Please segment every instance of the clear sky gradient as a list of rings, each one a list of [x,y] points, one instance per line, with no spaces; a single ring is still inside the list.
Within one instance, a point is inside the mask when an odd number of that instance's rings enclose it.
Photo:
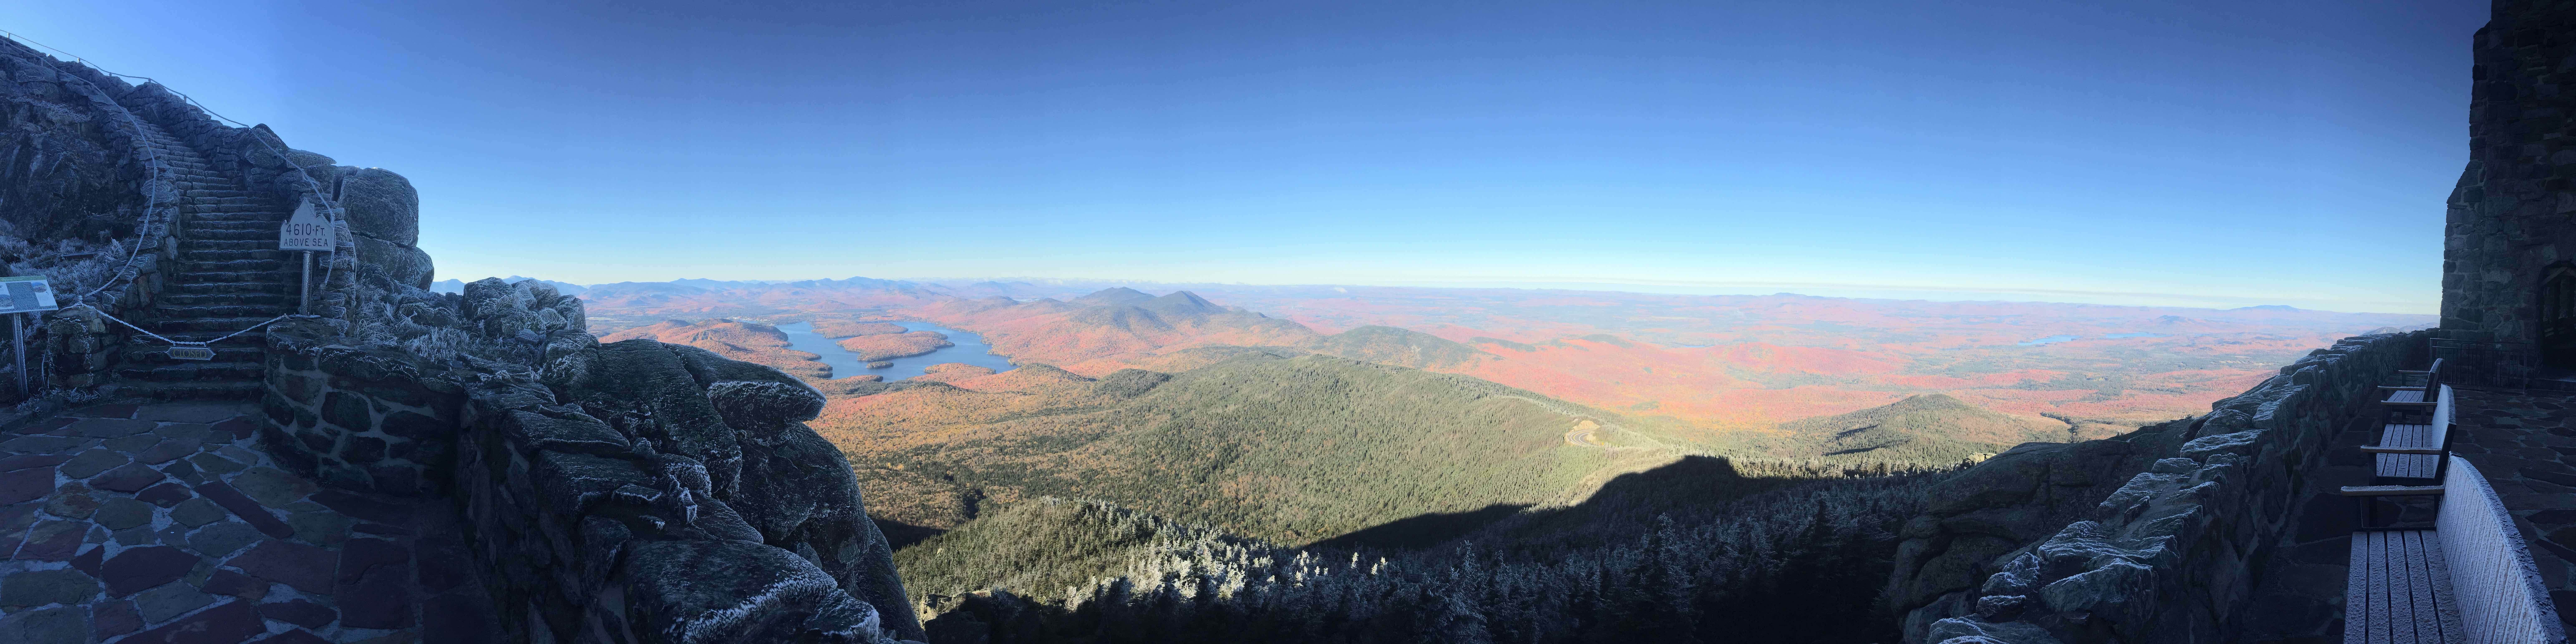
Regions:
[[[1261,2],[525,3],[1,3],[0,27],[122,73],[154,77],[237,120],[271,124],[294,146],[407,175],[422,192],[423,243],[447,278],[518,274],[570,282],[936,276],[1025,276],[1189,282],[1409,284],[1625,284],[1711,292],[1794,292],[2217,306],[2275,303],[2336,310],[2424,313],[2436,309],[2443,203],[2465,161],[2470,35],[2485,21],[2486,2],[1792,2],[1770,3]]]

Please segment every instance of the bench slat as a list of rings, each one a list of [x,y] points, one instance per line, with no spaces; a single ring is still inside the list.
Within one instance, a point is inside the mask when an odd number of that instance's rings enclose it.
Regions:
[[[2385,566],[2388,532],[2355,533],[2357,537],[2366,534],[2371,536],[2368,540],[2367,568],[2365,582],[2369,587],[2370,599],[2366,618],[2371,624],[2370,641],[2374,643],[2384,643],[2393,641],[2390,623],[2395,619],[2391,606],[2391,599],[2388,594],[2388,572]]]
[[[2467,641],[2458,608],[2452,597],[2455,592],[2438,531],[2425,531],[2422,536],[2426,553],[2425,562],[2428,573],[2438,584],[2433,587],[2434,613],[2435,620],[2446,641]]]
[[[2434,555],[2430,550],[2439,549],[2432,531],[2409,531],[2400,534],[2405,546],[2405,564],[2408,570],[2414,610],[2413,621],[2415,625],[2416,637],[2419,642],[2433,643],[2448,642],[2449,633],[2442,630],[2436,607],[2439,600],[2449,594],[2447,577],[2434,577],[2429,566],[2429,558]]]
[[[2393,390],[2384,401],[2385,404],[2398,405],[2430,405],[2435,403],[2425,401],[2425,392],[2420,389]]]
[[[2380,485],[2378,486],[2344,486],[2339,489],[2342,496],[2406,496],[2439,495],[2444,493],[2444,486],[2410,486]]]
[[[2383,478],[2408,478],[2429,479],[2434,477],[2438,463],[2436,455],[2429,453],[2382,453],[2375,455],[2374,475]]]
[[[2346,602],[2347,615],[2344,639],[2345,644],[2369,644],[2370,621],[2364,618],[2368,613],[2370,585],[2368,581],[2369,553],[2368,540],[2385,532],[2362,531],[2351,534]]]
[[[2419,446],[2431,425],[2408,423],[2388,423],[2383,425],[2383,431],[2378,443],[2379,446],[2394,447],[2410,447]]]
[[[2388,641],[2394,641],[2398,644],[2416,644],[2416,625],[2419,621],[2414,610],[2414,591],[2421,581],[2414,578],[2414,568],[2406,564],[2406,539],[2406,533],[2388,533],[2388,559],[2380,559],[2380,564],[2388,568],[2388,628]]]

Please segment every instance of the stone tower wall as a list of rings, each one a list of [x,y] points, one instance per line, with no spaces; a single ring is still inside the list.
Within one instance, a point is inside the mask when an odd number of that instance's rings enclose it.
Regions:
[[[2561,0],[2497,0],[2491,23],[2476,33],[2470,118],[2470,159],[2448,203],[2444,250],[2442,323],[2433,341],[2435,356],[2448,359],[2444,368],[2456,381],[2477,384],[2514,384],[2539,363],[2537,294],[2544,271],[2576,256],[2576,172],[2576,120],[2576,86],[2563,86],[2561,81],[2576,81],[2576,2]]]

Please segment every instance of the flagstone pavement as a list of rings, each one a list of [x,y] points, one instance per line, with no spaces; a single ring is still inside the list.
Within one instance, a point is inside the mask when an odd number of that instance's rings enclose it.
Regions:
[[[67,643],[303,644],[316,642],[394,644],[492,641],[488,602],[469,579],[455,516],[442,504],[347,492],[320,486],[281,467],[253,443],[257,407],[245,404],[122,404],[90,406],[0,432],[0,570],[0,643]]]

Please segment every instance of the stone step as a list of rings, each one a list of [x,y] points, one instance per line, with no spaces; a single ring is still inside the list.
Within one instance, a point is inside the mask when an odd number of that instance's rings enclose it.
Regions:
[[[158,304],[168,304],[172,307],[277,307],[281,309],[297,303],[295,294],[267,294],[263,291],[224,291],[224,294],[162,294],[154,297]],[[294,286],[293,282],[285,286]]]
[[[234,206],[215,206],[216,210],[203,210],[187,213],[189,220],[210,222],[223,221],[260,221],[272,223],[282,223],[291,217],[289,213],[265,209],[244,209]]]
[[[259,293],[285,295],[293,293],[295,286],[291,281],[261,282],[228,281],[218,282],[196,282],[182,281],[164,285],[164,293],[172,295],[186,295],[191,294],[204,295],[246,293]]]
[[[279,239],[279,231],[273,226],[265,229],[253,228],[238,228],[205,230],[191,229],[184,229],[180,237],[191,240],[240,241],[266,240],[273,248]]]
[[[246,261],[255,261],[278,262],[278,268],[292,267],[297,258],[288,251],[271,249],[183,249],[179,259],[201,268],[207,262]]]
[[[265,390],[262,384],[255,380],[240,381],[197,381],[178,383],[169,383],[145,381],[129,381],[113,383],[103,388],[110,398],[167,401],[208,400],[257,400]]]
[[[263,230],[272,234],[277,233],[274,221],[235,220],[203,220],[191,217],[185,222],[187,230],[191,232],[200,231]]]
[[[262,363],[255,361],[177,361],[172,363],[152,365],[121,365],[113,370],[116,375],[125,379],[164,382],[245,381],[256,382],[262,375]]]
[[[155,299],[158,304],[172,306],[260,306],[282,311],[293,304],[295,298],[288,292],[246,292],[190,293],[164,292]]]
[[[273,304],[268,305],[239,303],[175,305],[163,302],[151,310],[151,318],[160,320],[252,318],[262,319],[288,312],[283,305]]]
[[[218,332],[217,335],[243,330],[261,322],[268,320],[270,316],[259,317],[225,317],[166,319],[153,321],[149,324],[137,324],[167,337],[171,331],[205,331]]]
[[[122,351],[120,365],[147,365],[152,366],[190,364],[209,364],[204,361],[182,360],[170,358],[167,351],[169,347],[147,338],[144,342],[131,345]],[[245,363],[260,364],[265,358],[265,347],[259,343],[243,343],[235,341],[227,341],[221,345],[213,346],[215,353],[213,363]]]
[[[185,271],[175,275],[172,284],[223,283],[248,283],[285,285],[293,280],[282,271]]]
[[[252,196],[250,192],[230,189],[190,189],[181,194],[185,197],[235,197]]]
[[[229,335],[239,332],[239,327],[221,330],[153,330],[156,334],[173,340],[199,342],[208,342],[223,339],[217,347],[265,347],[266,328],[255,330],[225,339]],[[131,336],[134,344],[149,345],[163,345],[162,341],[139,336]]]
[[[209,251],[276,250],[276,242],[274,238],[263,240],[228,240],[206,239],[188,239],[181,241],[179,247],[182,253],[192,253]]]
[[[271,274],[287,267],[282,259],[242,259],[204,260],[191,256],[181,258],[183,275],[190,274],[229,273],[246,273]]]

